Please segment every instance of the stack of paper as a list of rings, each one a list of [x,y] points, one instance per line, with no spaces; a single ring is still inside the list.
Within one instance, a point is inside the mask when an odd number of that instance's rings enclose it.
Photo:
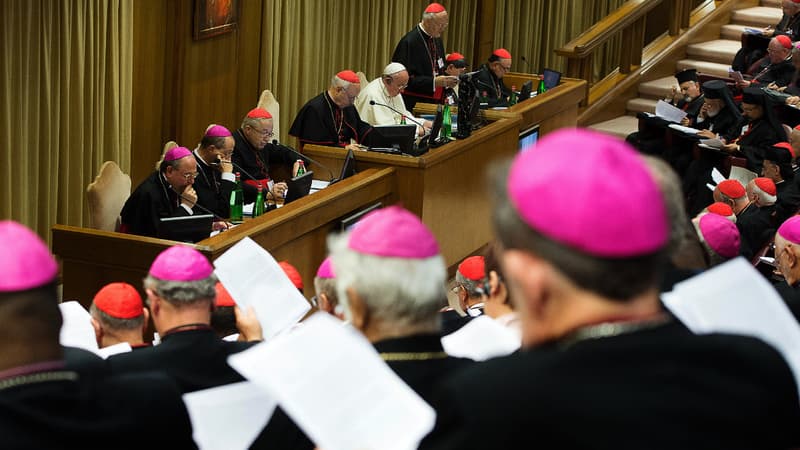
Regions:
[[[771,285],[742,257],[737,258],[678,284],[674,287],[673,291],[661,295],[665,305],[690,329],[697,334],[717,332],[749,335],[762,339],[780,351],[794,373],[800,387],[800,327],[792,315],[785,303]]]
[[[697,134],[700,130],[693,128],[684,126],[677,124],[673,123],[668,125],[668,127],[675,130],[680,131],[686,134],[693,135]]]
[[[58,304],[63,318],[63,323],[60,332],[60,345],[82,348],[96,353],[98,350],[98,346],[94,329],[91,323],[91,316],[81,304],[76,301],[68,301]]]
[[[288,329],[298,322],[310,309],[310,304],[290,281],[273,257],[265,250],[247,236],[214,261],[216,275],[239,307],[244,309],[252,304],[266,340]]]
[[[278,403],[319,448],[330,450],[375,449],[415,449],[421,440],[432,428],[435,420],[435,412],[385,364],[376,351],[362,335],[350,327],[343,327],[339,321],[325,313],[316,313],[304,322],[304,326],[228,358],[229,364],[246,378],[269,394],[273,394]]]

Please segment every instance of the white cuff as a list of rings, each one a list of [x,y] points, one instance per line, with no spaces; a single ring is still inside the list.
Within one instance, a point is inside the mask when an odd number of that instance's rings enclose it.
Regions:
[[[224,180],[235,182],[235,174],[231,172],[223,172],[221,175],[221,179]]]
[[[181,203],[181,206],[190,214],[188,215],[193,215],[193,210],[188,206],[184,203]]]

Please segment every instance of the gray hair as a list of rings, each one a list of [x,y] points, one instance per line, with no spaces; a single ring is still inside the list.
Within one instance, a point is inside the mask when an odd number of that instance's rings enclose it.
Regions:
[[[475,280],[469,279],[457,271],[455,277],[455,282],[463,287],[467,293],[468,297],[473,298],[478,298],[489,294],[484,287],[488,284],[488,278],[486,277],[479,280]]]
[[[215,286],[218,279],[214,274],[202,280],[185,282],[183,281],[171,281],[158,279],[148,274],[144,281],[144,287],[147,289],[152,289],[157,295],[175,306],[186,306],[194,304],[201,301],[214,301],[216,294]]]
[[[262,121],[272,120],[272,118],[257,118],[245,117],[242,122],[241,128],[244,128],[248,126],[252,128],[254,128],[262,124]]]
[[[644,156],[644,160],[650,172],[657,184],[661,192],[665,202],[665,206],[670,224],[670,235],[667,250],[670,253],[676,251],[683,243],[687,235],[691,233],[690,222],[686,213],[684,199],[680,180],[677,174],[670,165],[661,159],[651,156]]]
[[[317,297],[321,294],[325,294],[332,305],[334,306],[338,304],[338,294],[336,290],[336,278],[325,278],[315,277],[313,282],[315,290]]]
[[[332,260],[336,270],[336,283],[339,300],[343,307],[347,319],[352,320],[346,292],[348,288],[353,289],[365,303],[370,313],[389,326],[400,328],[411,328],[423,331],[438,331],[440,327],[438,312],[445,303],[446,293],[445,289],[446,271],[443,257],[439,255],[423,259],[410,259],[364,255],[349,249],[347,245],[349,233],[329,237],[328,243]]]
[[[133,330],[142,327],[144,320],[144,312],[135,318],[125,319],[114,317],[101,310],[93,303],[90,305],[90,313],[95,318],[105,327],[114,330]]]

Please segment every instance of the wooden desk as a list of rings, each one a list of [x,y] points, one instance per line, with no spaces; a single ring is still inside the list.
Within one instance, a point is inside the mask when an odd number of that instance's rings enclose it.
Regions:
[[[577,127],[578,109],[579,105],[587,94],[588,85],[585,80],[569,78],[562,78],[559,85],[542,94],[504,110],[495,110],[489,109],[483,111],[484,117],[491,121],[498,120],[502,118],[520,118],[519,131],[524,131],[535,125],[539,125],[541,135],[545,134],[560,128]],[[509,88],[514,84],[519,90],[525,81],[532,80],[534,90],[538,85],[538,75],[510,72],[504,76],[504,82]],[[415,107],[415,112],[422,114],[435,114],[437,105],[432,104],[418,103]]]
[[[356,170],[392,167],[397,171],[398,200],[408,209],[418,215],[433,232],[438,240],[447,265],[452,266],[480,249],[491,240],[490,208],[485,171],[491,162],[515,155],[517,151],[519,121],[518,117],[503,118],[476,131],[467,139],[452,142],[428,152],[420,157],[401,156],[370,152],[356,152]],[[304,146],[304,153],[338,173],[341,169],[345,153],[341,148],[310,145]],[[327,173],[323,168],[314,173]]]
[[[391,168],[364,170],[355,176],[240,225],[233,229],[194,244],[194,248],[213,260],[247,235],[269,251],[278,260],[288,260],[297,267],[305,283],[305,292],[308,297],[314,292],[312,282],[318,266],[327,254],[326,240],[329,233],[338,229],[340,219],[374,203],[392,204],[396,202],[396,171]],[[85,306],[89,305],[95,293],[105,284],[116,281],[128,282],[141,291],[142,282],[152,262],[160,252],[177,243],[173,241],[55,224],[52,230],[53,253],[60,259],[62,270],[63,294],[64,300],[78,300]]]

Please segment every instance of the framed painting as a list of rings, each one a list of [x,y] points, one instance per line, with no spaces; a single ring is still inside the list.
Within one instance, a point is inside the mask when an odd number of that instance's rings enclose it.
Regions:
[[[239,16],[239,0],[195,0],[194,17],[194,40],[204,39],[233,31],[237,28]]]

